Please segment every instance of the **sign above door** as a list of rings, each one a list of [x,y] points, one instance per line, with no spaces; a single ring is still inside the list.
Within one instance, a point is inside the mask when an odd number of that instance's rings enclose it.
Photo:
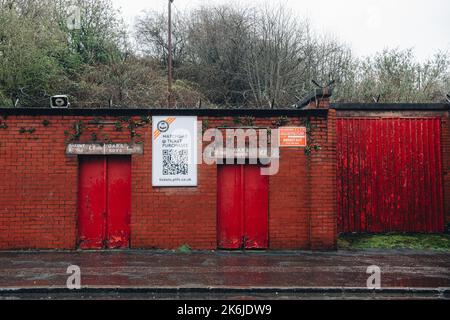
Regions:
[[[138,144],[124,144],[119,143],[115,144],[69,144],[66,149],[66,154],[69,155],[122,155],[143,154],[143,146]]]

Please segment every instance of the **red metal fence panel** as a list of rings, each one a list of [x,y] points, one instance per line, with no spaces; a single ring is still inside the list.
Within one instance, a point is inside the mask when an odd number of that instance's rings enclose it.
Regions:
[[[339,232],[444,232],[444,220],[441,153],[441,134],[439,118],[338,118],[336,123],[337,137],[337,180],[338,222]]]

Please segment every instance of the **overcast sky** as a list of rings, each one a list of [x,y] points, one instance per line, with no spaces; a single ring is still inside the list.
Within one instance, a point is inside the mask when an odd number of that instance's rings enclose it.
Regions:
[[[360,56],[369,55],[387,48],[414,48],[417,58],[422,61],[429,57],[438,50],[450,50],[450,0],[280,0],[302,17],[308,17],[314,27],[317,31],[335,36],[351,46],[355,54]],[[149,9],[160,11],[167,10],[167,0],[113,0],[114,5],[121,10],[127,22],[132,24],[136,16]],[[182,11],[189,10],[202,5],[215,4],[226,4],[231,6],[244,3],[257,6],[263,4],[269,0],[174,0],[175,10]]]

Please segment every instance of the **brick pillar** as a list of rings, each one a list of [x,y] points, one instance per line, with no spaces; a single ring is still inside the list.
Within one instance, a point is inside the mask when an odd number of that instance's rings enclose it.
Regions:
[[[316,89],[311,99],[311,100],[307,106],[306,109],[329,109],[330,107],[330,98],[332,94],[332,88],[325,87],[327,88],[320,89]]]
[[[336,192],[336,111],[329,108],[330,103],[329,98],[318,99],[317,107],[329,109],[326,121],[315,121],[312,124],[316,126],[313,130],[312,134],[313,144],[319,146],[320,150],[313,150],[309,157],[310,174],[309,179],[310,219],[310,246],[312,250],[325,250],[336,249],[337,245],[337,215]]]

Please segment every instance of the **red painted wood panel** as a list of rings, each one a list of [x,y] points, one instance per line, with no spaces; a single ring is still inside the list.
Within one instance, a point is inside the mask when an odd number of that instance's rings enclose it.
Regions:
[[[108,204],[106,245],[110,248],[125,248],[129,247],[130,231],[131,193],[131,162],[129,157],[108,157],[108,167],[107,165]]]
[[[444,219],[440,135],[440,118],[338,118],[336,126],[337,134],[337,187],[338,223],[340,232],[444,232]]]
[[[80,249],[125,248],[129,246],[130,232],[131,190],[131,162],[129,157],[80,157],[78,196],[78,241]]]
[[[243,232],[242,225],[243,210],[242,205],[242,181],[241,172],[242,170],[240,165],[224,165],[218,167],[218,219],[218,247],[225,249],[237,249],[242,247],[242,236]]]
[[[263,249],[268,247],[268,176],[261,175],[260,170],[260,166],[254,165],[223,165],[218,167],[218,247],[224,249],[238,249],[242,248],[253,249]]]
[[[269,179],[267,175],[261,175],[261,167],[256,165],[248,165],[243,166],[244,170],[244,230],[245,248],[250,249],[259,249],[268,247],[268,195]]]
[[[103,157],[84,157],[80,159],[79,174],[78,197],[78,240],[80,249],[101,249],[104,243],[106,222],[105,218],[106,214],[106,159]]]

